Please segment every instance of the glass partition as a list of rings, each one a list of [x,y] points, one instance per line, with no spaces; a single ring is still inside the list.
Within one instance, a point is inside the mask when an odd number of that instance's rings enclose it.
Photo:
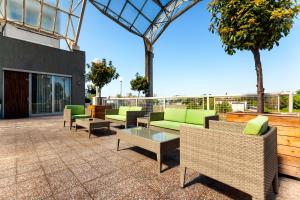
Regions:
[[[54,92],[55,100],[55,107],[54,112],[63,112],[64,106],[68,104],[71,104],[71,82],[70,78],[57,76],[54,76],[54,82],[55,88]]]
[[[32,74],[32,114],[52,113],[52,78],[50,75],[36,74]]]

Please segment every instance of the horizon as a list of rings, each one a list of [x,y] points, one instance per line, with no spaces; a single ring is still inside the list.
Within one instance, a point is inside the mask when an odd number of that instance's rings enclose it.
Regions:
[[[186,96],[200,96],[206,93],[214,95],[224,95],[256,93],[256,77],[252,52],[240,51],[232,56],[227,55],[222,47],[222,43],[219,40],[219,36],[208,31],[208,25],[210,21],[210,15],[206,8],[208,1],[203,1],[187,12],[171,24],[154,46],[154,70],[153,74],[154,88],[154,93],[158,96],[173,96],[177,95]],[[105,58],[112,61],[118,72],[123,79],[123,95],[130,93],[134,94],[138,93],[130,90],[130,81],[137,72],[144,76],[145,59],[144,61],[144,47],[143,40],[135,35],[129,32],[103,15],[98,13],[96,9],[90,4],[88,4],[83,21],[82,29],[79,41],[80,49],[86,52],[86,63],[90,63],[95,58]],[[300,79],[298,78],[300,74],[299,60],[300,54],[300,36],[300,21],[299,18],[295,20],[294,26],[290,33],[287,37],[281,39],[279,47],[275,47],[270,51],[261,51],[261,56],[264,75],[264,82],[265,92],[269,93],[287,91],[295,91],[300,89]],[[120,91],[120,84],[118,80],[114,80],[102,89],[103,96],[116,96]],[[282,71],[285,72],[284,77]]]

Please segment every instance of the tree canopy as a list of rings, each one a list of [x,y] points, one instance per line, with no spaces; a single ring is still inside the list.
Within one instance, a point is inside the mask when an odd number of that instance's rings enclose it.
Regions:
[[[149,88],[149,83],[146,78],[140,75],[138,74],[140,73],[136,73],[135,77],[136,78],[130,81],[131,87],[131,89],[135,91],[139,91],[138,92],[140,96],[140,92],[144,92],[142,93],[146,94]]]
[[[112,61],[109,61],[108,66],[106,59],[103,59],[102,62],[97,63],[93,62],[92,61],[91,65],[87,64],[87,66],[90,70],[87,74],[86,76],[88,81],[90,81],[96,86],[100,88],[100,90],[106,85],[110,83],[113,80],[118,78],[119,76],[119,74],[117,72],[115,67],[113,66]]]
[[[290,0],[216,0],[212,0],[208,7],[212,17],[209,30],[213,32],[217,31],[220,36],[226,52],[231,55],[235,53],[238,50],[251,50],[255,49],[264,50],[262,49],[271,50],[275,45],[279,46],[279,41],[282,37],[287,36],[291,29],[296,15],[299,11],[299,6],[297,6],[296,1]]]

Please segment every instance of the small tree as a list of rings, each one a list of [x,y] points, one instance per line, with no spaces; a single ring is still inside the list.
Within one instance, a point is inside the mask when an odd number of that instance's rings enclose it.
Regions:
[[[257,80],[258,106],[257,110],[260,114],[264,112],[264,98],[263,75],[261,60],[260,55],[260,50],[271,50],[275,45],[278,46],[281,38],[288,35],[292,27],[296,15],[299,11],[299,7],[297,8],[296,2],[292,0],[243,0],[245,1],[237,0],[212,0],[208,7],[212,17],[211,20],[210,30],[213,34],[216,30],[220,36],[220,37],[226,52],[230,55],[232,55],[238,50],[248,50],[252,52],[254,57]]]
[[[149,83],[145,77],[139,75],[139,73],[136,73],[135,77],[136,78],[130,81],[131,87],[132,90],[137,91],[138,91],[138,97],[140,97],[140,92],[144,92],[142,93],[145,94],[148,92],[149,87]]]
[[[107,65],[106,59],[103,59],[102,62],[97,63],[93,62],[92,61],[91,65],[87,64],[87,66],[90,70],[86,75],[88,81],[91,81],[95,86],[99,88],[99,94],[101,98],[101,91],[104,86],[108,84],[113,80],[118,78],[119,76],[120,75],[116,72],[116,68],[113,66],[112,61],[109,61],[109,64]]]
[[[95,95],[96,93],[96,89],[95,85],[91,84],[90,84],[88,85],[87,86],[87,92],[92,95]]]

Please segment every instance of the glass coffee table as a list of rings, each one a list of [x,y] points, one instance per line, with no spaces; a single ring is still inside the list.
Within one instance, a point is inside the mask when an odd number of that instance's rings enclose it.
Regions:
[[[108,121],[96,118],[83,118],[81,119],[76,119],[76,132],[79,126],[87,129],[89,133],[89,139],[91,135],[91,132],[95,129],[106,127],[109,129],[110,129],[110,122]]]
[[[117,151],[119,151],[119,147],[120,141],[121,140],[125,141],[131,144],[145,149],[153,152],[157,154],[157,159],[159,174],[162,170],[162,160],[163,156],[179,148],[180,141],[180,137],[179,134],[170,133],[152,130],[148,128],[140,127],[135,127],[137,128],[122,129],[118,130],[117,133]]]

